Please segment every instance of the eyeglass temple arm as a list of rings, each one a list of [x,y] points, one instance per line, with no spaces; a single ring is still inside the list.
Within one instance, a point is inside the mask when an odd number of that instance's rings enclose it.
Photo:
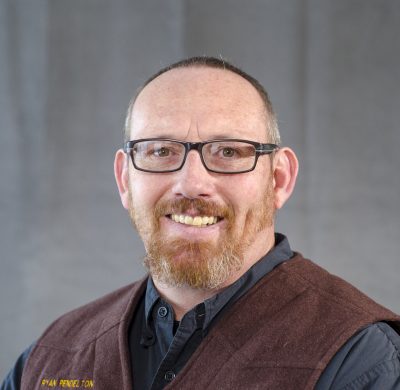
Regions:
[[[260,144],[256,147],[256,151],[259,153],[264,154],[269,154],[278,149],[279,149],[279,146],[275,144]]]

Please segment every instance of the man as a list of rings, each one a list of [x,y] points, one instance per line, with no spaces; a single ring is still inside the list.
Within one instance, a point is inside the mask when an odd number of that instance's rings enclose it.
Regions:
[[[274,212],[282,207],[293,191],[298,169],[297,158],[291,149],[279,146],[280,140],[277,124],[267,93],[255,79],[224,61],[206,56],[182,61],[162,70],[147,81],[129,107],[126,123],[124,149],[116,152],[115,175],[121,199],[144,243],[147,252],[145,263],[151,277],[133,284],[61,317],[44,334],[21,358],[3,385],[4,389],[18,388],[22,376],[22,389],[64,388],[68,387],[110,389],[210,388],[215,389],[400,389],[400,319],[347,284],[292,251],[286,237],[274,231]]]

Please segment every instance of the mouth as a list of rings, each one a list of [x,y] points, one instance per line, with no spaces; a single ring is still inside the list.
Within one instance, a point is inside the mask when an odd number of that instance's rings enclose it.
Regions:
[[[197,227],[204,227],[216,224],[222,220],[222,218],[217,216],[193,216],[182,214],[168,214],[170,215],[166,215],[166,217],[178,223]]]

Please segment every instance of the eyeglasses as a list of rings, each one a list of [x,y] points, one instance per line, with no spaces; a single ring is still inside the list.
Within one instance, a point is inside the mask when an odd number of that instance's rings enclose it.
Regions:
[[[274,144],[264,144],[246,140],[234,139],[211,140],[204,142],[186,142],[169,139],[149,138],[129,141],[124,144],[124,151],[131,156],[132,162],[136,169],[142,171],[156,173],[172,172],[180,170],[186,161],[187,155],[191,150],[197,150],[200,155],[201,160],[205,168],[209,171],[217,173],[231,174],[244,173],[254,170],[260,155],[270,154],[279,147]]]

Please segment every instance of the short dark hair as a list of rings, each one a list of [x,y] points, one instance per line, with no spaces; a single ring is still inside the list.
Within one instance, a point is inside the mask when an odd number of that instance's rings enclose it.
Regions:
[[[206,67],[226,70],[237,74],[247,80],[256,89],[263,101],[267,115],[267,130],[269,138],[269,141],[278,145],[280,144],[280,136],[275,112],[274,111],[268,94],[266,90],[257,79],[232,64],[225,59],[207,56],[196,56],[181,60],[165,67],[160,70],[147,79],[141,87],[137,91],[135,95],[130,102],[127,112],[124,131],[124,137],[125,141],[129,141],[130,127],[129,125],[135,101],[142,90],[151,82],[162,74],[174,69],[196,67]]]

